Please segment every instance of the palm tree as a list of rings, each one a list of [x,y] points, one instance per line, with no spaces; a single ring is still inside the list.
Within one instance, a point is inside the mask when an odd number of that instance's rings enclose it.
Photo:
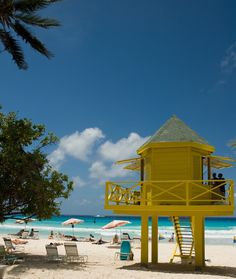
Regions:
[[[17,65],[19,69],[27,69],[27,64],[25,60],[23,51],[20,45],[18,40],[16,39],[16,35],[21,38],[24,42],[29,44],[32,48],[48,58],[51,58],[53,55],[44,45],[39,39],[35,37],[27,27],[28,26],[35,26],[47,29],[48,28],[61,25],[55,19],[44,18],[35,13],[53,3],[60,1],[61,0],[0,0],[0,41],[4,48],[1,52],[6,51],[11,55],[13,60]]]

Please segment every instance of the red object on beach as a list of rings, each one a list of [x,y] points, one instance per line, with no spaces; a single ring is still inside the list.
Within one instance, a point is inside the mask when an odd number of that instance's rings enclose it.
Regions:
[[[110,229],[115,228],[119,226],[124,226],[122,225],[130,224],[131,222],[123,220],[113,220],[113,221],[102,227],[102,229]]]
[[[71,225],[73,230],[73,237],[74,235],[74,226],[75,224],[79,224],[83,222],[84,222],[84,220],[73,218],[67,220],[63,222],[62,221],[62,225]]]
[[[85,221],[83,220],[74,218],[70,218],[72,219],[69,219],[63,222],[62,225],[72,225],[79,224]]]

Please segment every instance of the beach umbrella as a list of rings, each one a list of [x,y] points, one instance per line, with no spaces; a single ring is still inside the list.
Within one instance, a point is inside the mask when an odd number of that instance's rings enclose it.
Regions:
[[[127,225],[125,224],[130,224],[131,222],[124,220],[113,220],[113,221],[109,223],[102,227],[103,230],[116,228],[122,226]],[[120,236],[121,234],[121,229],[120,231]]]
[[[84,222],[84,220],[73,218],[71,218],[63,222],[62,223],[63,226],[70,225],[71,225],[73,232],[73,237],[74,235],[74,226],[75,224],[79,224],[83,222]]]
[[[22,219],[17,219],[15,222],[15,223],[20,224],[25,224],[25,229],[26,227],[26,225],[30,222],[36,221],[36,219],[30,218],[24,218]]]
[[[102,227],[102,229],[111,229],[121,226],[128,224],[132,223],[131,222],[123,220],[113,220],[113,221]]]

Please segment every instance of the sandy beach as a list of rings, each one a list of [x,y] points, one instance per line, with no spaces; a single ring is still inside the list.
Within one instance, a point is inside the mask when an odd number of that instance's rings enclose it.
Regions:
[[[149,265],[148,269],[140,266],[140,244],[136,242],[133,245],[134,261],[122,261],[115,259],[114,254],[120,249],[112,248],[108,248],[109,244],[95,245],[89,242],[77,242],[77,246],[80,254],[88,255],[88,261],[86,264],[76,263],[56,262],[46,261],[46,255],[45,244],[49,244],[52,240],[44,239],[37,240],[29,239],[22,254],[26,260],[7,267],[4,279],[37,279],[41,278],[54,279],[59,279],[68,278],[70,279],[81,278],[134,278],[207,278],[236,278],[236,246],[230,245],[220,246],[222,245],[206,245],[206,259],[211,260],[206,262],[206,267],[201,271],[195,271],[194,266],[190,264],[186,265],[180,264],[179,259],[175,259],[174,264],[168,264],[169,258],[172,253],[175,243],[159,243],[159,265]],[[60,255],[65,255],[64,245],[59,245],[58,250]],[[0,244],[4,244],[1,236]],[[54,240],[54,242],[64,242]]]

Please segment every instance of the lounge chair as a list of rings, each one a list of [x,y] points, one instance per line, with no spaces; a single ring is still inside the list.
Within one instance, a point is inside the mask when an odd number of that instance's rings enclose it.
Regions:
[[[46,259],[46,260],[51,261],[63,261],[65,257],[63,256],[59,256],[57,246],[55,245],[49,245],[51,244],[45,246],[47,254]]]
[[[79,255],[76,243],[64,243],[65,250],[66,254],[66,260],[70,262],[75,261],[83,262],[87,262],[88,260],[88,256],[86,255]]]
[[[29,231],[23,231],[21,235],[22,240],[23,239],[27,239],[29,236]]]
[[[24,251],[25,247],[22,245],[13,245],[13,244],[10,238],[7,238],[3,237],[4,242],[6,247],[6,251],[9,252],[15,252]]]
[[[24,229],[22,229],[16,233],[10,234],[9,235],[17,237],[21,237],[21,236],[24,231]]]
[[[130,235],[129,234],[124,232],[123,234],[122,232],[121,240],[131,240]]]
[[[121,245],[120,252],[116,252],[115,254],[115,258],[117,259],[120,258],[120,260],[133,260],[133,254],[131,250],[131,246],[130,241],[126,240],[122,241]]]
[[[28,235],[27,238],[29,238],[37,240],[39,239],[38,233],[40,232],[38,231],[33,230],[35,229],[31,229],[31,231]]]
[[[3,264],[7,264],[11,265],[15,263],[18,260],[20,259],[16,256],[11,254],[9,254],[7,253],[4,246],[2,245],[0,245],[0,262]]]

